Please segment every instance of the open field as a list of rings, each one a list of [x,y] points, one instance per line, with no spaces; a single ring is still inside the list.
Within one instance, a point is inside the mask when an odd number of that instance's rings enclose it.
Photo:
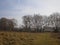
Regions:
[[[4,32],[5,31],[0,31],[0,45],[60,45],[60,40],[59,42],[60,39],[54,38],[52,35],[51,37],[52,33],[33,33],[21,32],[6,32],[8,31]]]

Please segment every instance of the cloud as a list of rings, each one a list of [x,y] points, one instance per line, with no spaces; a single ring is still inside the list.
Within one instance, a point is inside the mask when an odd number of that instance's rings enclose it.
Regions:
[[[20,23],[22,21],[22,19],[21,19],[23,15],[29,15],[38,14],[45,15],[49,16],[51,13],[56,12],[60,12],[60,0],[0,0],[0,17],[1,17],[5,16],[3,17],[16,18]],[[20,20],[21,20],[21,21],[20,21]]]
[[[28,14],[38,13],[42,14],[49,15],[54,12],[60,12],[60,5],[59,7],[60,2],[59,4],[60,0],[24,0],[26,1],[22,0],[22,4],[20,5],[15,6],[15,10],[16,9],[20,10],[21,8],[21,13]]]

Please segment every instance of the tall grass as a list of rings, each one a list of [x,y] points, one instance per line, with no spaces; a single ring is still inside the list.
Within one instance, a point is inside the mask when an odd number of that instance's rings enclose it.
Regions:
[[[0,45],[60,45],[60,44],[58,41],[60,41],[56,38],[51,37],[51,33],[33,33],[21,32],[5,32],[1,31],[0,34]]]

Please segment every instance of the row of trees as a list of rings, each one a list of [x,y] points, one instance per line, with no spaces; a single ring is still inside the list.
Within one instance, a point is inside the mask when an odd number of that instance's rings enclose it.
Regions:
[[[23,16],[23,21],[25,28],[26,31],[31,31],[34,27],[35,31],[36,31],[40,30],[42,25],[42,16],[36,15],[33,16],[33,17],[30,15],[25,15],[27,16]]]
[[[34,16],[30,15],[26,15],[22,17],[23,21],[23,25],[19,28],[16,27],[17,23],[18,22],[14,19],[2,18],[0,20],[0,30],[16,30],[23,31],[27,31],[31,32],[32,31],[38,32],[42,32],[46,29],[43,27],[49,27],[53,28],[54,31],[57,32],[59,31],[60,25],[60,13],[54,13],[49,16],[44,16],[37,14],[32,15]],[[22,28],[21,29],[21,27],[22,27]]]
[[[55,32],[58,32],[60,27],[60,13],[55,13],[51,14],[51,15],[47,17],[48,16],[44,16],[37,14],[33,15],[35,16],[27,15],[23,16],[23,21],[25,29],[25,31],[33,31],[40,32],[44,31],[44,27],[48,26],[47,27],[48,29],[49,25]]]

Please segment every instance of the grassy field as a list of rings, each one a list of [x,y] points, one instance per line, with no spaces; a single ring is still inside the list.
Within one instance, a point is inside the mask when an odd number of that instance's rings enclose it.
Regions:
[[[33,33],[21,32],[8,32],[0,31],[0,45],[60,45],[60,40],[56,38],[55,39],[52,35],[51,37],[52,33]]]

